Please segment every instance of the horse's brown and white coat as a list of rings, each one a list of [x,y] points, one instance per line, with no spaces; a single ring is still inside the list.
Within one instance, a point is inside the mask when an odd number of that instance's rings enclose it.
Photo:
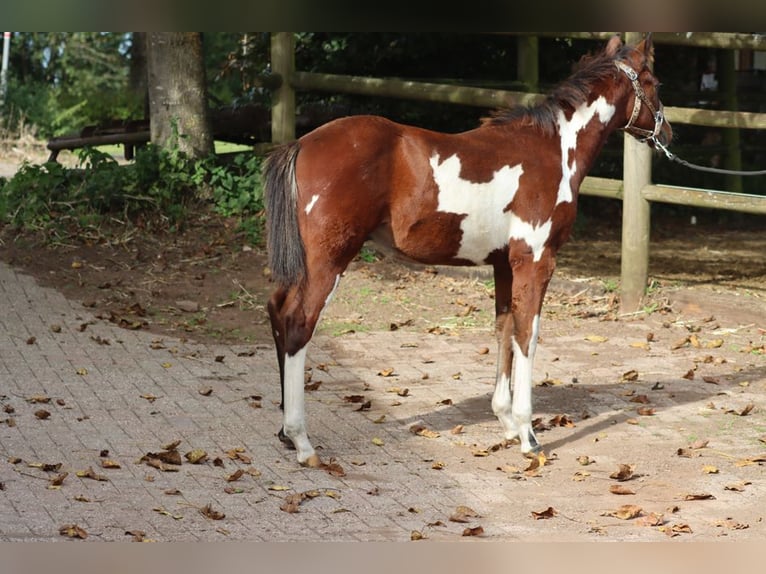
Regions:
[[[345,268],[369,236],[385,241],[406,257],[423,263],[458,265],[493,265],[495,281],[496,329],[498,344],[497,382],[491,403],[508,439],[519,438],[524,453],[540,448],[531,427],[533,362],[539,330],[540,309],[555,263],[556,253],[569,236],[574,221],[579,187],[609,134],[618,129],[657,133],[663,141],[671,139],[670,127],[645,108],[661,109],[650,64],[652,59],[651,40],[627,48],[614,38],[602,53],[583,60],[579,69],[538,107],[499,113],[476,129],[458,134],[445,134],[399,124],[376,116],[355,116],[333,121],[272,154],[265,169],[270,257],[273,276],[278,285],[268,304],[283,389],[284,426],[281,437],[296,448],[298,461],[313,466],[320,462],[307,436],[303,387],[306,349],[323,309],[328,305]],[[635,86],[615,62],[622,62],[637,74],[645,97],[652,100],[626,128],[634,108]]]

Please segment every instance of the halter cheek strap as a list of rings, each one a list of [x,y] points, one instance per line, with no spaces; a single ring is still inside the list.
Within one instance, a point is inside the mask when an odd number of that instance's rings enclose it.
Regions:
[[[630,117],[623,129],[635,136],[640,138],[644,142],[650,141],[655,144],[658,143],[657,137],[660,133],[664,120],[663,107],[661,103],[659,105],[660,109],[656,110],[643,89],[638,80],[638,74],[632,67],[621,61],[615,61],[614,63],[617,68],[626,74],[632,85],[635,95],[633,109]],[[645,104],[654,117],[655,123],[654,129],[651,131],[633,125],[639,115],[642,104]]]

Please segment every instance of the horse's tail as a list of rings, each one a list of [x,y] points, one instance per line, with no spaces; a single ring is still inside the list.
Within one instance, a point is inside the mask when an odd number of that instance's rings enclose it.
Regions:
[[[306,273],[305,250],[298,223],[297,208],[297,185],[295,171],[295,162],[300,149],[300,145],[297,141],[278,148],[270,154],[264,165],[265,197],[267,212],[267,241],[271,274],[275,282],[282,286],[291,286],[299,283]]]

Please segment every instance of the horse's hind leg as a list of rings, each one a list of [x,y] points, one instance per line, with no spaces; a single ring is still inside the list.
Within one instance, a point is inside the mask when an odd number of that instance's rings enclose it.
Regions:
[[[492,398],[492,408],[503,428],[505,438],[509,441],[518,437],[518,429],[513,421],[511,414],[512,399],[511,395],[512,353],[511,340],[513,329],[513,317],[510,311],[512,283],[511,267],[506,260],[494,265],[495,301],[496,322],[495,327],[498,349],[496,381],[494,392]]]
[[[270,319],[272,334],[274,340],[277,359],[279,369],[281,397],[280,398],[280,408],[284,409],[284,366],[285,332],[283,312],[283,308],[288,292],[287,288],[279,287],[272,293],[267,306],[268,314]],[[282,428],[280,428],[278,436],[286,444],[292,447],[292,443],[286,436]]]
[[[304,390],[304,377],[307,346],[311,339],[322,310],[328,304],[340,278],[340,270],[335,274],[324,275],[320,278],[311,280],[305,279],[301,284],[287,289],[283,298],[278,290],[270,302],[269,311],[275,336],[275,341],[280,362],[280,373],[282,385],[283,415],[283,426],[279,436],[285,443],[288,439],[296,449],[298,462],[306,466],[319,466],[321,462],[309,440],[306,428]]]

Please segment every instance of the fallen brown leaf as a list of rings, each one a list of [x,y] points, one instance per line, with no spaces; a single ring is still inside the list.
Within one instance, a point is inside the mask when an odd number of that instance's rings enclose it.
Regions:
[[[745,486],[752,484],[750,481],[740,481],[742,482],[726,485],[724,486],[724,490],[727,490],[737,492],[743,492]]]
[[[623,486],[619,485],[611,485],[609,490],[612,494],[621,495],[634,495],[635,491]]]
[[[331,459],[328,463],[324,463],[319,467],[324,470],[332,476],[340,478],[346,476],[345,472],[341,465]]]
[[[621,375],[620,382],[630,382],[638,380],[639,375],[638,370],[632,369]]]
[[[88,537],[88,533],[84,529],[79,526],[75,524],[67,524],[59,528],[59,534],[70,538],[85,539]]]
[[[462,533],[462,536],[467,537],[479,536],[484,534],[484,530],[482,526],[477,526],[470,528],[465,528]]]
[[[130,531],[125,531],[125,535],[131,536],[133,542],[146,542],[146,537],[145,539],[146,534],[144,531],[138,530],[128,530]]]
[[[625,481],[629,480],[634,477],[635,465],[624,464],[620,464],[618,470],[610,474],[610,478],[615,479],[619,481]]]
[[[213,509],[212,504],[208,504],[198,510],[200,513],[207,518],[213,520],[222,520],[226,515],[222,512]]]
[[[182,463],[181,454],[174,448],[158,452],[147,452],[138,462],[143,463],[163,471],[177,471]]]
[[[239,480],[244,474],[244,470],[242,469],[238,469],[233,473],[226,477],[226,481],[229,482],[233,482]]]
[[[94,471],[92,467],[88,467],[88,469],[75,472],[77,477],[83,478],[87,478],[98,481],[109,481],[109,478],[103,475],[98,474]]]
[[[602,516],[609,516],[617,518],[623,520],[627,520],[635,518],[641,514],[642,510],[641,506],[633,505],[624,505],[613,511],[608,511],[602,514]]]
[[[548,519],[552,518],[558,514],[556,510],[552,507],[548,507],[548,508],[544,510],[539,512],[533,511],[531,513],[532,517],[536,520],[544,519]]]
[[[659,513],[651,512],[650,514],[643,516],[639,517],[634,523],[640,526],[647,526],[652,527],[661,526],[664,522],[663,514]]]
[[[455,512],[451,515],[449,519],[451,522],[462,523],[466,523],[470,522],[475,518],[481,518],[481,515],[474,510],[467,506],[460,505],[456,508]]]
[[[308,392],[314,391],[318,390],[322,383],[322,381],[314,381],[316,382],[309,383],[304,386],[304,390]]]
[[[728,529],[737,530],[741,530],[749,528],[749,524],[739,522],[731,518],[726,518],[728,519],[716,521],[715,526],[718,527],[723,527]]]
[[[49,486],[56,487],[61,486],[67,477],[69,473],[68,472],[64,472],[57,475],[49,480]]]
[[[685,346],[690,343],[690,338],[691,337],[687,336],[686,337],[673,343],[670,348],[672,349],[670,350],[676,350]]]
[[[691,493],[684,496],[684,500],[688,501],[701,500],[713,500],[717,497],[709,493]]]
[[[558,414],[549,420],[549,424],[553,427],[562,427],[571,428],[576,426],[570,418],[565,414]]]
[[[636,410],[637,414],[638,414],[642,416],[652,416],[656,413],[654,408],[646,407],[638,407]]]
[[[187,460],[192,464],[200,464],[206,461],[208,457],[208,455],[206,451],[202,449],[195,449],[188,452],[184,455]]]
[[[700,456],[700,454],[694,452],[690,449],[686,448],[678,448],[676,454],[681,457],[690,458]]]

